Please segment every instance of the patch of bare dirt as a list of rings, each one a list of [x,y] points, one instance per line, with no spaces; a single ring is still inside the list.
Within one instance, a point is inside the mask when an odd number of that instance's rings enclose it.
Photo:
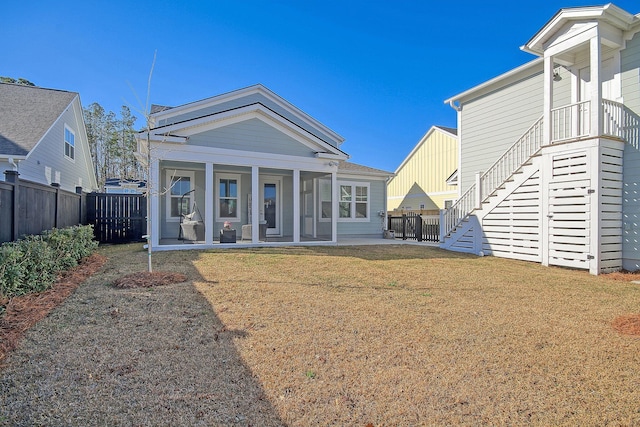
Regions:
[[[185,282],[187,280],[187,276],[181,273],[159,272],[136,272],[124,276],[116,280],[113,285],[117,288],[127,289],[132,288],[143,288],[166,285]]]
[[[604,277],[609,279],[623,281],[627,281],[627,282],[639,280],[640,282],[640,270],[636,271],[621,270],[621,271],[605,274]]]
[[[95,253],[84,259],[74,268],[61,274],[58,280],[46,291],[11,298],[7,303],[5,312],[0,319],[0,364],[7,354],[15,348],[27,330],[49,314],[53,309],[59,305],[83,282],[102,267],[108,261],[105,256]]]
[[[615,319],[612,323],[613,328],[620,333],[627,335],[640,336],[640,314],[627,314],[629,315],[620,316]]]

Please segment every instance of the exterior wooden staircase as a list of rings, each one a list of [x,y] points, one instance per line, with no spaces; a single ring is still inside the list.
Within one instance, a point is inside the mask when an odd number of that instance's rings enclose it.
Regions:
[[[554,265],[587,269],[593,274],[620,269],[622,264],[622,164],[625,141],[631,141],[629,133],[638,127],[633,118],[625,113],[624,106],[613,101],[603,100],[604,123],[602,135],[590,136],[588,128],[577,128],[579,133],[559,133],[557,129],[568,129],[564,122],[552,116],[550,142],[544,143],[542,118],[536,121],[485,173],[477,174],[475,181],[449,209],[441,211],[440,224],[441,248],[454,251],[540,262],[544,265]],[[567,115],[566,111],[578,109],[575,104],[557,109],[562,115]]]
[[[509,194],[512,187],[521,185],[523,179],[528,177],[528,172],[534,164],[535,155],[539,152],[542,146],[543,137],[542,126],[544,121],[540,117],[485,173],[476,175],[476,182],[448,209],[441,214],[441,247],[445,249],[479,254],[482,250],[471,238],[470,233],[474,226],[479,226],[479,221],[492,205],[500,201],[500,193]]]

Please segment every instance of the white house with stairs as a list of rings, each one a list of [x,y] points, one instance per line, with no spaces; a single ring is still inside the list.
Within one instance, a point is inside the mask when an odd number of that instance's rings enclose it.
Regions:
[[[552,265],[586,269],[595,274],[623,269],[636,270],[640,268],[640,29],[640,14],[634,15],[611,4],[602,6],[561,9],[521,49],[536,55],[537,59],[446,100],[457,111],[460,161],[459,184],[460,197],[452,207],[441,214],[441,247],[456,251],[526,260]]]

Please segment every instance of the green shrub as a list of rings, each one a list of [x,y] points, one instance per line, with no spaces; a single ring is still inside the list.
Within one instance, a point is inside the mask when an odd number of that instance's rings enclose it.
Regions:
[[[72,268],[83,258],[90,255],[97,247],[98,243],[93,240],[93,226],[75,226],[64,229],[54,229],[37,236],[27,236],[19,241],[6,243],[0,246],[0,297],[11,297],[45,290],[53,284],[59,272]]]

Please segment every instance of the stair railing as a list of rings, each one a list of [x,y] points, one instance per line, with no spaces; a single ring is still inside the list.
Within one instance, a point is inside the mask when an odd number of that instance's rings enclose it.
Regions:
[[[516,171],[535,153],[541,148],[543,139],[543,118],[541,117],[489,168],[489,169],[477,179],[453,205],[442,214],[442,221],[441,240],[457,226],[475,209],[480,207],[481,203],[485,200]]]

